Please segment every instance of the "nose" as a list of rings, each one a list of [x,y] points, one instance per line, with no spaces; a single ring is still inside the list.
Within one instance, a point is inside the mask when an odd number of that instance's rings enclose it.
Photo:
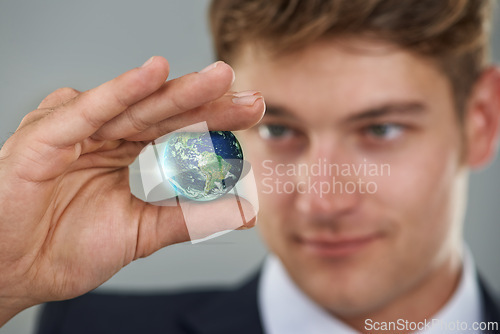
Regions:
[[[316,139],[311,141],[308,151],[300,163],[308,165],[307,172],[297,176],[297,181],[296,207],[300,213],[316,221],[320,221],[325,220],[330,221],[354,212],[361,202],[360,183],[360,179],[359,175],[355,175],[356,168],[359,163],[358,159],[333,138],[322,138],[318,136]]]

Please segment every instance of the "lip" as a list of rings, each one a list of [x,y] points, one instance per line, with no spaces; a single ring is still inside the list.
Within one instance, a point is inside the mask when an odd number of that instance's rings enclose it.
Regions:
[[[354,255],[366,248],[382,237],[378,234],[371,234],[373,235],[347,237],[331,238],[319,237],[305,238],[299,239],[299,242],[306,252],[310,253],[315,256],[333,258],[342,258]]]

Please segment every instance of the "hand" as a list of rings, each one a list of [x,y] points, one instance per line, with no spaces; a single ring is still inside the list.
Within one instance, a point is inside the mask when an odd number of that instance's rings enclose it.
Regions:
[[[236,130],[249,127],[259,121],[264,111],[264,101],[258,94],[237,100],[228,92],[234,76],[232,69],[226,63],[218,62],[206,71],[192,73],[177,79],[166,81],[169,69],[167,61],[160,57],[154,57],[141,67],[133,69],[96,88],[83,92],[68,88],[59,89],[43,100],[38,109],[27,115],[14,135],[5,143],[0,152],[0,325],[24,308],[47,301],[72,298],[96,288],[133,260],[148,255],[165,246],[190,240],[180,207],[155,206],[137,199],[130,193],[128,167],[135,159],[143,147],[156,138],[178,128],[204,120],[212,130]]]

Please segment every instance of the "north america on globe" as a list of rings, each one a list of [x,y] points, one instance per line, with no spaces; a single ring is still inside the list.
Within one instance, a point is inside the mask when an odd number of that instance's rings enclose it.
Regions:
[[[165,143],[166,146],[162,163],[163,169],[168,180],[178,194],[191,200],[200,201],[207,201],[214,200],[226,194],[235,186],[241,175],[243,168],[243,154],[240,144],[232,132],[226,131],[210,131],[208,132],[178,132],[170,135]]]

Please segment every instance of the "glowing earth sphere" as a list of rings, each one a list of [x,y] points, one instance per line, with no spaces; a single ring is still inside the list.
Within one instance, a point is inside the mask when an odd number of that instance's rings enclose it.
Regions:
[[[232,189],[241,176],[243,165],[243,155],[241,147],[234,134],[228,131],[210,131],[208,132],[182,132],[174,133],[167,138],[163,164],[163,168],[170,183],[179,194],[189,199],[199,201],[207,201],[217,199]]]

